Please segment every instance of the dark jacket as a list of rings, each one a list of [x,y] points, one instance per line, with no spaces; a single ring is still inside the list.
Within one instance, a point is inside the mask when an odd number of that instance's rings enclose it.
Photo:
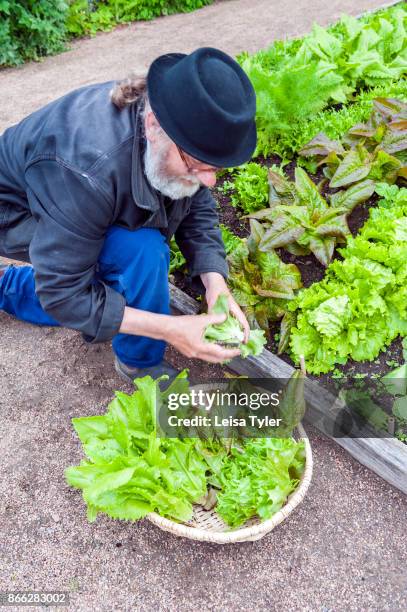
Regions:
[[[191,198],[170,200],[151,187],[143,173],[143,153],[145,144],[139,106],[133,104],[120,111],[110,102],[109,93],[115,83],[109,82],[78,89],[42,108],[6,131],[0,138],[0,253],[30,260],[34,266],[36,290],[43,309],[63,325],[83,332],[87,340],[96,342],[109,340],[118,332],[126,305],[124,297],[102,282],[95,281],[95,269],[107,229],[114,224],[132,230],[142,227],[158,228],[169,239],[174,233],[181,250],[186,258],[191,276],[195,277],[204,272],[215,271],[227,277],[227,268],[214,200],[207,188],[202,188]]]

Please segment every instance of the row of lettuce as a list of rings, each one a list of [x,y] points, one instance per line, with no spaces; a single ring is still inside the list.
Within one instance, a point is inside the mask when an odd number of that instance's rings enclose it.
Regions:
[[[329,372],[338,364],[345,364],[350,358],[359,361],[372,360],[399,335],[407,335],[406,287],[407,267],[407,189],[401,185],[407,180],[407,53],[406,8],[397,6],[357,20],[347,16],[328,30],[315,26],[310,35],[298,40],[274,43],[270,49],[251,56],[244,55],[239,59],[255,85],[258,102],[258,156],[278,153],[282,161],[279,165],[252,162],[232,171],[232,180],[225,181],[220,189],[223,194],[230,192],[232,204],[250,220],[250,236],[242,241],[222,227],[230,268],[229,283],[235,297],[246,313],[252,326],[258,326],[269,332],[270,322],[282,320],[278,351],[288,353],[296,364],[304,354],[309,372],[316,374]],[[327,269],[324,279],[303,290],[300,271],[295,264],[282,261],[276,249],[283,249],[296,256],[312,254]],[[355,239],[351,236],[347,218],[355,208],[369,200],[371,205],[378,194],[381,198]],[[294,157],[296,162],[293,182],[284,171],[285,164]],[[176,246],[173,241],[172,270],[181,264]],[[318,185],[306,172],[319,175]]]
[[[24,2],[17,0],[1,0],[0,5],[0,67],[15,66],[30,60],[38,60],[45,56],[61,52],[67,49],[67,42],[70,38],[96,34],[97,32],[110,30],[117,25],[139,20],[149,20],[162,15],[191,11],[212,3],[212,0],[43,0]]]

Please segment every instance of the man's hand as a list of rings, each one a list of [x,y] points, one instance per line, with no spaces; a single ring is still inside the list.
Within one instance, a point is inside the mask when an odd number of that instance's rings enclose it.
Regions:
[[[222,323],[227,317],[223,314],[204,314],[200,315],[190,315],[171,317],[173,325],[170,325],[165,337],[165,339],[184,355],[190,358],[196,358],[215,363],[221,363],[231,359],[241,354],[239,349],[228,349],[211,342],[204,341],[203,337],[206,327],[211,324]]]
[[[211,324],[221,323],[226,319],[226,314],[211,314],[176,316],[158,314],[136,309],[126,306],[122,323],[119,332],[123,333],[144,336],[165,341],[172,345],[183,354],[190,358],[197,358],[214,363],[221,363],[240,355],[240,349],[228,349],[211,342],[207,342],[203,338],[206,327]]]
[[[201,278],[206,290],[206,299],[208,306],[208,311],[210,314],[217,299],[220,294],[225,294],[228,296],[229,308],[231,314],[238,320],[242,327],[244,332],[244,343],[247,343],[249,338],[250,330],[249,324],[243,312],[233,297],[222,275],[215,272],[210,272],[201,274]]]
[[[208,306],[209,314],[178,316],[156,314],[132,308],[126,306],[122,323],[119,332],[149,337],[166,341],[187,357],[200,359],[214,363],[221,363],[240,355],[240,349],[229,349],[203,339],[206,327],[211,324],[222,323],[227,317],[223,314],[215,314],[211,312],[219,295],[224,294],[228,295],[230,313],[240,322],[244,332],[244,342],[247,342],[250,332],[249,325],[245,316],[231,294],[222,276],[214,272],[201,274],[201,278],[206,289],[206,299]]]

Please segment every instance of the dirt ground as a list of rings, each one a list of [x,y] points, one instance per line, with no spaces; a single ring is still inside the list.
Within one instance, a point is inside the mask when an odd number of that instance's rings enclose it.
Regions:
[[[71,595],[71,609],[81,611],[141,610],[146,611],[244,610],[269,611],[279,610],[321,612],[405,610],[407,597],[406,498],[348,456],[342,448],[310,431],[315,461],[314,479],[306,499],[283,524],[261,541],[223,547],[177,539],[145,521],[133,524],[101,517],[92,525],[87,523],[80,493],[65,485],[63,469],[81,460],[80,446],[71,426],[71,417],[103,413],[115,389],[132,390],[114,372],[109,344],[86,345],[75,331],[28,326],[0,312],[0,451],[1,455],[0,502],[0,590],[68,590]],[[137,24],[73,44],[71,51],[43,62],[0,72],[0,84],[3,102],[0,111],[0,131],[54,97],[82,84],[120,77],[133,68],[143,70],[156,55],[168,51],[189,51],[200,45],[216,45],[233,54],[244,49],[255,51],[277,38],[306,32],[316,18],[322,25],[333,21],[343,12],[357,14],[384,4],[374,0],[334,0],[330,2],[297,0],[227,0],[188,15],[178,15],[148,23]],[[202,366],[171,355],[179,367],[191,364],[192,373],[201,372]]]

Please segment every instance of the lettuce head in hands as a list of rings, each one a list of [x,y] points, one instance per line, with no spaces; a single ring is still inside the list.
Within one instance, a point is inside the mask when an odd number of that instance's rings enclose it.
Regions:
[[[213,313],[227,315],[227,319],[223,322],[219,324],[212,324],[207,327],[205,331],[204,338],[206,341],[218,343],[224,346],[237,347],[240,349],[242,357],[246,358],[250,355],[256,356],[260,355],[266,342],[265,334],[263,330],[258,329],[250,331],[249,339],[246,345],[243,341],[244,337],[244,332],[236,318],[229,313],[228,295],[222,293],[218,298],[213,309]]]

